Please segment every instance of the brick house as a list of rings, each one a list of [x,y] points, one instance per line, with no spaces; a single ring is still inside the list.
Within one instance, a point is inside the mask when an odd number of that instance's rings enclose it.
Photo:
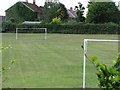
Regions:
[[[40,7],[36,5],[36,4],[35,0],[33,0],[33,3],[29,3],[28,0],[25,1],[27,2],[24,2],[20,1],[15,4],[9,8],[5,11],[6,13],[6,21],[10,20],[14,22],[14,21],[18,23],[20,22],[27,21],[32,21],[41,20],[43,17],[43,8],[41,5]]]

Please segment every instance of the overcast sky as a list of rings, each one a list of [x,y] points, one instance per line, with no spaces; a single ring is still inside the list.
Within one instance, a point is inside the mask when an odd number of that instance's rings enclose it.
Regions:
[[[1,0],[0,3],[0,15],[5,15],[5,10],[9,8],[11,6],[15,4],[16,2],[21,1],[27,1],[25,0]],[[71,6],[72,7],[74,8],[77,4],[78,6],[78,2],[80,2],[85,6],[83,7],[87,7],[88,1],[89,0],[59,0],[59,2],[63,3],[66,7],[68,10]],[[36,0],[36,4],[39,6],[43,6],[46,0]],[[28,2],[32,3],[34,1],[32,0],[28,0]],[[120,1],[120,0],[114,0],[112,1],[116,2]]]

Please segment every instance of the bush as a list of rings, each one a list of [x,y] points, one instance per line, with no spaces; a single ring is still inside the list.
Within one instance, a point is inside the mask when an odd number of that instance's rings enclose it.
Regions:
[[[20,24],[16,27],[20,28],[46,28],[48,29],[48,33],[55,33],[70,34],[118,34],[118,33],[120,30],[120,26],[116,24],[112,23],[100,24],[91,24],[80,23],[76,24],[71,24],[73,25],[65,24],[42,24],[32,25]],[[10,31],[13,25],[12,26],[8,26],[10,27],[9,29]],[[12,32],[14,32],[14,29],[15,27],[13,27]],[[31,32],[34,32],[34,30],[31,30]],[[22,33],[22,30],[21,31]]]
[[[97,75],[99,83],[100,84],[98,84],[100,88],[104,88],[104,90],[116,90],[120,89],[120,55],[118,56],[116,61],[114,61],[113,65],[111,67],[107,67],[105,64],[101,64],[97,62],[95,56],[93,59],[92,57],[92,62],[96,68],[97,70]]]
[[[57,18],[53,18],[51,23],[54,24],[58,24],[62,22],[61,19],[56,17]]]
[[[11,22],[12,21],[7,21],[2,23],[3,27],[2,32],[15,32],[16,26],[16,24]]]
[[[102,64],[97,61],[97,57],[95,56],[90,59],[87,55],[86,53],[85,55],[87,59],[87,60],[91,61],[91,62],[96,69],[97,71],[96,76],[97,74],[98,82],[98,86],[103,90],[120,90],[120,56],[119,54],[117,58],[116,61],[114,61],[112,66],[108,67],[106,64]],[[84,51],[84,48],[82,44],[81,46]]]

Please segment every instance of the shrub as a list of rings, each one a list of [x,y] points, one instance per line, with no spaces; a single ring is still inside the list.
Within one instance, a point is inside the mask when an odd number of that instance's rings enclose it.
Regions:
[[[118,34],[118,33],[120,30],[120,26],[116,24],[111,23],[101,24],[91,24],[79,23],[77,24],[71,24],[73,25],[67,24],[43,24],[31,25],[21,24],[17,25],[17,27],[22,28],[46,28],[48,29],[48,33],[55,33],[70,34]],[[15,27],[13,27],[13,25],[11,26],[6,26],[11,28],[8,29],[13,31],[11,32],[16,32],[14,31]],[[31,30],[31,32],[34,32],[34,30]]]
[[[2,32],[15,32],[16,26],[16,24],[11,22],[12,21],[5,21],[4,23],[3,21],[3,25],[2,23],[3,27]]]
[[[111,67],[109,69],[105,64],[101,64],[96,61],[95,58],[92,58],[92,61],[97,70],[97,75],[99,83],[100,84],[98,84],[100,88],[105,88],[107,90],[116,90],[120,89],[120,54],[117,59]]]
[[[58,24],[62,22],[61,19],[56,17],[57,18],[53,18],[51,23],[54,24]]]
[[[85,53],[85,55],[87,58],[87,60],[91,61],[93,65],[94,65],[97,71],[96,75],[97,75],[99,83],[98,82],[98,86],[104,90],[119,90],[120,88],[120,55],[118,55],[116,62],[115,60],[112,66],[111,67],[107,67],[107,65],[106,64],[102,64],[98,62],[97,61],[97,57],[95,57],[95,56],[90,59]],[[84,49],[83,44],[81,47]]]

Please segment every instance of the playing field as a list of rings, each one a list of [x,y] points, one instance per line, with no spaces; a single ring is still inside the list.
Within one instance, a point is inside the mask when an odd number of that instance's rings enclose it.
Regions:
[[[81,47],[81,43],[82,45],[85,38],[106,39],[118,39],[118,35],[91,35],[71,34],[48,34],[47,39],[48,40],[44,40],[44,36],[43,35],[35,34],[19,34],[18,40],[15,39],[15,35],[14,33],[10,33],[8,34],[4,34],[2,35],[3,39],[3,46],[5,47],[9,45],[13,46],[12,47],[3,51],[2,59],[3,61],[3,66],[4,66],[8,65],[10,60],[12,59],[16,59],[15,63],[9,71],[4,74],[3,75],[3,80],[7,75],[8,79],[3,83],[3,87],[15,87],[19,88],[23,87],[42,88],[82,88],[83,62],[83,51]],[[112,61],[116,60],[118,49],[118,45],[117,43],[109,42],[100,43],[93,42],[89,42],[88,45],[88,55],[91,59],[91,56],[97,56],[99,61],[108,65],[111,65]],[[95,69],[91,62],[87,61],[86,74],[86,87],[97,87],[97,78],[95,74]]]

